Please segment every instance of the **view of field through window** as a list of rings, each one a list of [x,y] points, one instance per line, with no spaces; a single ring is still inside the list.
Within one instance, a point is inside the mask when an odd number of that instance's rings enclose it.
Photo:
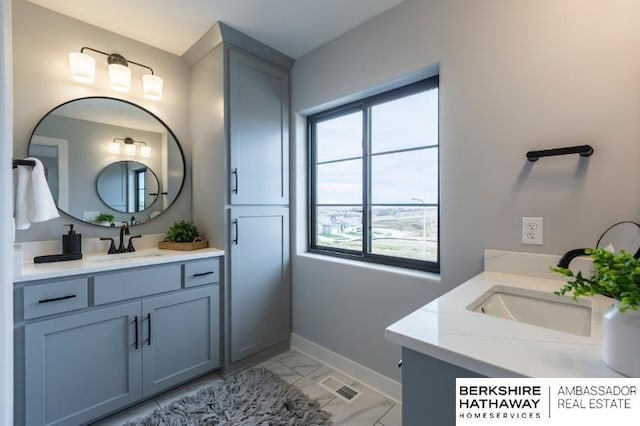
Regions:
[[[437,207],[395,207],[391,206],[379,207],[372,208],[372,229],[371,236],[373,253],[383,255],[420,260],[437,261],[438,222]],[[318,227],[317,244],[323,246],[358,251],[362,251],[362,207],[320,207],[318,211]]]

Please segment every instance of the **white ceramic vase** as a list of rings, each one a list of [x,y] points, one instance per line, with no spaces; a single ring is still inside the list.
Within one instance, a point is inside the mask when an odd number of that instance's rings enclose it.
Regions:
[[[603,315],[603,360],[605,364],[617,372],[629,377],[640,378],[640,310],[636,311],[629,310],[623,313],[618,310],[619,302],[616,301],[612,308]]]

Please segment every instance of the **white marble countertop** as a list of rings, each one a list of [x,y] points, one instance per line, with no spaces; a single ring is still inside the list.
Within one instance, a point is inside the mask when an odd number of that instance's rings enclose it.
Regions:
[[[602,335],[602,314],[611,306],[611,300],[604,297],[590,298],[592,305],[591,336],[585,337],[485,315],[466,309],[470,304],[494,286],[508,286],[551,293],[561,287],[562,282],[557,280],[496,272],[483,272],[435,300],[388,327],[384,333],[387,340],[433,357],[489,377],[622,377],[601,361]]]
[[[22,265],[22,270],[14,274],[14,282],[21,282],[62,277],[145,266],[223,256],[225,251],[214,248],[208,248],[190,251],[163,250],[156,248],[142,248],[135,252],[107,255],[103,253],[86,255],[80,260],[35,264],[32,259],[25,259]]]

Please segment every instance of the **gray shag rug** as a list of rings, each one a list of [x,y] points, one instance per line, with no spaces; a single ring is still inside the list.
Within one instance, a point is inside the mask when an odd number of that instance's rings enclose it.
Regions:
[[[194,396],[187,396],[172,402],[165,408],[157,409],[150,415],[128,423],[124,426],[194,426],[198,425],[235,426],[324,426],[331,425],[330,414],[320,409],[316,401],[311,400],[296,387],[287,383],[265,368],[253,368],[231,376],[221,382],[200,390]]]

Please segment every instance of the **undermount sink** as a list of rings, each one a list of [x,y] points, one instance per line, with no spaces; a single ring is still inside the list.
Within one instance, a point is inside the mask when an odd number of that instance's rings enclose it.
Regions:
[[[507,286],[494,286],[468,306],[468,310],[508,320],[546,328],[582,336],[591,336],[591,324],[592,308],[590,300],[580,299],[574,301],[571,297]]]
[[[119,253],[100,255],[95,255],[87,256],[86,259],[93,262],[101,262],[118,260],[123,261],[132,260],[140,260],[146,258],[153,258],[165,255],[159,252],[142,252],[131,252]]]

